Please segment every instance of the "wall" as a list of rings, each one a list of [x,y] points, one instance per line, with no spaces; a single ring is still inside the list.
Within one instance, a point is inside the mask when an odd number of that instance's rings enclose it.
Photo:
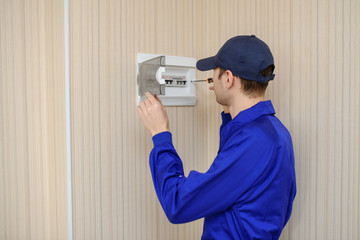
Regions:
[[[66,163],[65,108],[64,59],[63,10],[63,1],[41,1],[0,0],[0,7],[0,239],[66,239],[68,235],[68,227]]]
[[[270,85],[267,95],[273,102],[278,116],[291,132],[295,151],[298,192],[292,216],[280,239],[358,239],[360,235],[359,225],[360,205],[359,196],[360,76],[359,18],[360,4],[357,0],[319,0],[313,1],[209,0],[189,1],[161,0],[83,1],[75,0],[70,2],[71,127],[74,239],[199,239],[202,231],[202,220],[190,224],[176,225],[169,224],[154,194],[148,165],[148,155],[152,148],[151,137],[140,123],[136,111],[136,54],[140,52],[201,58],[213,55],[229,37],[239,34],[255,34],[269,44],[276,61],[276,78]],[[0,0],[0,56],[0,172],[0,239],[17,238],[28,235],[36,239],[46,236],[55,236],[61,239],[67,239],[66,171],[64,83],[62,3],[56,1],[32,3]],[[168,109],[175,145],[184,162],[185,172],[194,169],[205,172],[217,152],[220,108],[205,84],[198,84],[198,104],[194,107],[172,107]],[[198,77],[207,77],[213,73],[199,73]],[[32,14],[37,9],[41,15]]]
[[[193,1],[163,1],[72,1],[70,17],[71,29],[72,129],[74,129],[72,139],[73,152],[74,212],[74,234],[76,239],[199,239],[202,222],[178,226],[171,225],[167,220],[156,198],[149,169],[148,156],[152,145],[151,138],[140,123],[136,110],[136,72],[137,52],[197,57],[201,35],[195,23],[200,23],[201,2]],[[219,121],[215,115],[215,106],[212,102],[200,101],[196,107],[168,108],[176,145],[181,146],[178,153],[186,159],[185,165],[187,169],[196,168],[205,170],[217,147],[217,130],[208,132],[208,128]],[[209,98],[205,86],[199,89],[199,98]]]

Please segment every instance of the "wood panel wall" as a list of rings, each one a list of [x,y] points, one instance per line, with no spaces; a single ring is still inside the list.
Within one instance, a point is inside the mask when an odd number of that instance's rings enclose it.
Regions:
[[[0,239],[67,239],[68,235],[67,186],[66,170],[65,99],[64,66],[63,1],[42,1],[0,0],[0,7]]]
[[[202,226],[201,221],[191,224],[176,226],[169,224],[154,194],[151,177],[148,167],[148,155],[152,145],[151,137],[141,125],[136,112],[136,69],[137,53],[158,53],[192,57],[198,50],[198,40],[201,37],[195,22],[200,23],[201,2],[194,1],[71,1],[71,32],[72,126],[74,201],[74,239],[192,239],[199,238]],[[185,164],[187,171],[191,168],[206,169],[210,158],[215,155],[218,139],[216,131],[207,131],[211,123],[218,122],[218,117],[213,116],[216,106],[205,101],[200,101],[196,107],[168,108],[176,144],[181,147],[178,152],[187,160]],[[199,98],[209,98],[204,85],[199,92]]]
[[[292,216],[280,239],[359,239],[360,194],[359,187],[360,88],[358,67],[360,63],[360,16],[360,2],[355,0],[308,0],[298,1],[276,0],[272,1],[252,0],[120,0],[75,0],[70,2],[71,127],[73,202],[73,239],[201,239],[202,221],[174,226],[168,222],[156,198],[148,165],[148,157],[152,147],[151,137],[141,124],[136,112],[136,56],[138,52],[201,58],[214,55],[227,39],[238,34],[254,34],[268,43],[274,55],[276,64],[275,79],[269,86],[267,97],[272,100],[278,116],[291,132],[295,151],[298,191]],[[68,239],[67,224],[66,154],[65,122],[63,16],[62,1],[14,1],[0,0],[0,230],[0,239]],[[193,107],[168,107],[175,146],[183,160],[186,174],[192,169],[206,171],[216,154],[219,140],[220,108],[205,84],[197,84],[198,104]],[[199,78],[211,76],[212,72],[198,73]]]

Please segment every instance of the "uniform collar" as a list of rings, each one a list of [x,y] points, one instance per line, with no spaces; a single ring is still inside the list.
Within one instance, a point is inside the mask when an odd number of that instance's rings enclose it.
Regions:
[[[237,114],[230,123],[243,125],[252,122],[260,117],[264,115],[270,115],[275,114],[275,111],[272,104],[270,100],[266,101],[262,101],[253,106],[252,107],[242,111]]]
[[[265,115],[271,115],[275,114],[275,111],[272,104],[270,100],[268,101],[263,101],[258,103],[250,108],[247,109],[240,112],[229,122],[225,125],[225,127],[220,130],[220,144],[219,150],[220,152],[224,145],[227,140],[232,134],[232,133],[238,129],[243,127],[261,117]]]

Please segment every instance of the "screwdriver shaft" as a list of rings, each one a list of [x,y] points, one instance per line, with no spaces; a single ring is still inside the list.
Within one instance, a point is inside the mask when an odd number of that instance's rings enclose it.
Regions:
[[[192,80],[194,81],[190,81],[193,82],[204,82],[208,80]]]
[[[193,80],[190,82],[203,82],[212,83],[213,81],[213,79],[212,78],[208,78],[204,80]]]

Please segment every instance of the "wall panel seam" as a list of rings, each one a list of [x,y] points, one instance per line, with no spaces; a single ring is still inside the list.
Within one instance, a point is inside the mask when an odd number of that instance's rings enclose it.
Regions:
[[[68,226],[69,240],[73,240],[73,224],[72,219],[73,215],[72,208],[72,186],[71,151],[71,124],[70,117],[71,119],[70,112],[70,61],[69,30],[69,0],[64,0],[64,44],[65,74],[65,80],[66,114],[66,135],[67,157],[67,177],[68,199]]]

